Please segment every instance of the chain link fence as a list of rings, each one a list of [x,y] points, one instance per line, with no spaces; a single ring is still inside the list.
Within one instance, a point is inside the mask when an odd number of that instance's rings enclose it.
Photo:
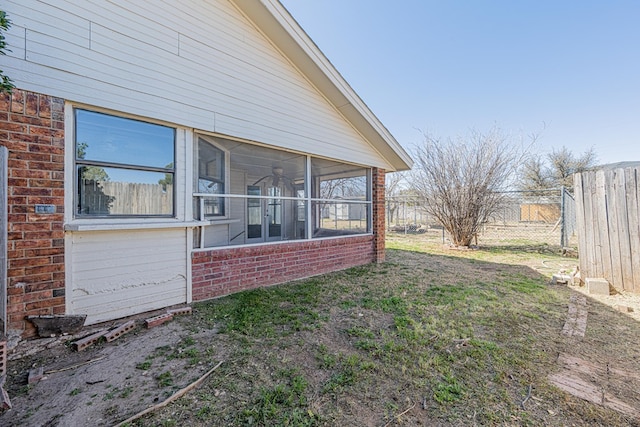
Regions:
[[[575,202],[572,194],[566,188],[531,191],[519,191],[505,192],[502,204],[486,223],[482,224],[480,231],[476,237],[476,243],[481,245],[532,246],[546,245],[573,248],[577,247]],[[386,223],[388,232],[426,234],[434,238],[440,238],[446,244],[449,240],[448,236],[439,222],[428,214],[422,198],[414,196],[396,196],[386,198]]]

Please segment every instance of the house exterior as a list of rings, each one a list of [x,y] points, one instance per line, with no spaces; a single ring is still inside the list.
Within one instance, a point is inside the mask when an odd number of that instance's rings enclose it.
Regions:
[[[30,336],[36,332],[27,315],[87,314],[88,325],[174,305],[217,297],[246,289],[275,284],[384,259],[384,178],[386,172],[411,168],[411,158],[362,101],[277,0],[223,0],[164,2],[61,0],[5,0],[1,6],[13,23],[6,35],[9,51],[1,67],[17,86],[11,95],[0,97],[0,196],[3,200],[0,274],[2,327],[6,333]],[[333,208],[356,213],[357,218],[322,215]]]

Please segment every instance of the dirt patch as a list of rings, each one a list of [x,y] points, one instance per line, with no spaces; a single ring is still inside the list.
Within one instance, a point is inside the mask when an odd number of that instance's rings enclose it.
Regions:
[[[8,363],[9,381],[6,387],[12,402],[13,409],[0,414],[0,426],[111,426],[148,407],[164,400],[174,392],[195,380],[225,356],[225,347],[216,338],[217,330],[194,331],[186,318],[178,318],[173,321],[151,329],[145,329],[140,320],[135,330],[110,343],[102,343],[78,352],[71,349],[70,343],[75,337],[50,338],[21,342],[11,354],[11,359]],[[42,380],[32,385],[27,385],[28,371],[35,368],[43,368],[44,376]],[[93,328],[84,330],[83,336],[94,332]]]

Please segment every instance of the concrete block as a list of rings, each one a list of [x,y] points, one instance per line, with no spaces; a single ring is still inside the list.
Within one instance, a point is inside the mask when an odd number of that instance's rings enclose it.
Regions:
[[[173,314],[168,313],[164,313],[166,314],[159,315],[145,320],[146,328],[150,328],[161,325],[162,324],[173,319]]]
[[[633,308],[628,306],[622,305],[616,305],[616,309],[621,312],[626,313],[633,312]]]
[[[610,287],[609,283],[606,279],[600,278],[586,278],[585,280],[588,291],[590,294],[605,295],[610,295]]]
[[[572,276],[564,274],[553,274],[551,284],[554,285],[568,285],[573,280]]]
[[[192,308],[190,307],[181,307],[183,308],[179,308],[168,310],[167,311],[168,314],[172,314],[173,316],[180,315],[188,315],[192,314]]]
[[[110,331],[104,335],[107,342],[111,342],[134,329],[135,329],[135,321],[131,320]]]
[[[53,336],[78,333],[82,328],[86,319],[87,315],[51,315],[29,316],[26,318],[36,325],[39,336],[44,338]]]
[[[12,405],[8,394],[4,389],[3,387],[0,387],[0,409],[7,410],[12,408]]]
[[[28,376],[28,384],[33,384],[38,382],[43,379],[44,375],[44,372],[43,367],[38,367],[40,368],[35,368],[30,370]]]
[[[0,377],[7,374],[7,361],[8,347],[7,340],[1,340],[0,343]]]
[[[81,351],[90,346],[98,342],[108,331],[103,330],[76,341],[72,344],[76,351]]]

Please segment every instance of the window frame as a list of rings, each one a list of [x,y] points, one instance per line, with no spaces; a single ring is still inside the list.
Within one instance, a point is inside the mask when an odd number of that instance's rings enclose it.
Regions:
[[[369,235],[373,233],[373,192],[372,167],[363,165],[286,149],[248,141],[223,135],[212,134],[195,131],[194,136],[195,149],[194,164],[194,176],[195,186],[192,196],[194,200],[194,209],[202,203],[203,199],[212,195],[198,192],[199,160],[197,147],[201,138],[224,152],[225,157],[224,161],[225,173],[224,192],[221,196],[225,201],[225,215],[204,217],[198,214],[199,209],[194,211],[194,220],[203,221],[209,224],[197,227],[194,250],[207,250],[296,241],[309,241],[327,238]],[[304,214],[304,238],[292,239],[254,241],[246,241],[242,243],[232,243],[232,238],[227,244],[210,246],[205,245],[205,229],[209,226],[222,226],[239,221],[230,201],[235,200],[244,200],[246,210],[249,199],[269,199],[273,197],[266,195],[258,196],[233,192],[234,185],[231,181],[232,153],[227,147],[218,142],[218,138],[235,143],[244,144],[248,146],[260,147],[298,155],[304,157],[304,184],[295,192],[296,196],[279,197],[285,202],[293,204],[293,213],[301,222]],[[361,173],[356,176],[365,179],[364,195],[357,197],[323,198],[314,193],[312,186],[313,174],[311,165],[314,159],[329,161],[343,166],[361,169]],[[356,204],[362,206],[366,216],[366,220],[363,225],[364,230],[348,229],[352,232],[342,233],[334,233],[330,235],[314,235],[315,222],[313,212],[314,207],[318,202],[333,204],[338,203],[346,205]],[[248,221],[248,213],[244,212],[241,216],[245,217],[245,229]]]
[[[72,156],[73,160],[73,219],[111,219],[176,218],[177,208],[176,186],[177,170],[176,164],[177,154],[177,128],[166,124],[134,117],[122,114],[84,107],[72,106],[73,124]],[[172,130],[172,168],[160,167],[94,160],[78,159],[78,111],[83,111],[151,125],[162,126]],[[84,166],[88,167],[111,168],[143,172],[154,172],[171,175],[172,200],[170,213],[146,214],[82,214],[82,202],[79,169]]]
[[[204,215],[201,211],[202,205],[194,206],[198,213],[194,212],[194,218],[199,218],[206,221],[216,221],[228,219],[230,214],[229,212],[230,208],[228,201],[225,195],[230,194],[230,154],[229,150],[219,144],[215,141],[215,137],[203,133],[195,132],[194,137],[195,144],[194,151],[194,167],[193,171],[194,179],[194,194],[206,194],[199,191],[200,172],[199,167],[200,158],[199,145],[201,139],[223,153],[224,158],[223,161],[223,193],[210,193],[213,194],[219,194],[222,200],[223,214],[219,215]]]

